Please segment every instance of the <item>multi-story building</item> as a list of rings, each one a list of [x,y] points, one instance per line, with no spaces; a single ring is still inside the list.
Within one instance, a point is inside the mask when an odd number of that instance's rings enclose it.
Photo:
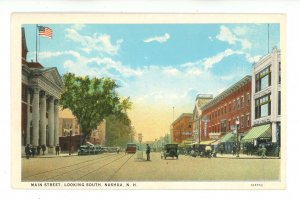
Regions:
[[[196,100],[193,112],[193,125],[192,125],[194,141],[195,142],[199,143],[201,140],[201,133],[200,135],[202,122],[201,120],[201,116],[202,112],[200,108],[213,99],[213,95],[209,94],[198,94],[196,98]]]
[[[243,140],[245,142],[253,142],[255,147],[260,143],[273,143],[276,147],[280,147],[281,123],[281,55],[280,50],[274,48],[271,53],[261,59],[255,64],[253,68],[252,85],[252,121],[253,127],[245,137]]]
[[[61,149],[66,151],[67,150],[76,151],[81,144],[81,143],[83,139],[82,134],[80,130],[80,126],[76,118],[69,109],[63,109],[59,110],[59,136]],[[93,130],[90,136],[87,140],[87,143],[94,144],[105,145],[106,127],[106,122],[104,119],[103,122],[99,123],[99,124],[95,130]]]
[[[48,147],[46,153],[52,153],[55,145],[59,142],[58,102],[64,89],[64,84],[60,75],[58,72],[56,67],[46,68],[38,62],[27,62],[27,56],[28,50],[27,48],[24,28],[22,28],[22,84],[21,97],[22,111],[21,115],[22,141],[22,145],[30,144],[35,147],[42,145],[46,145]]]
[[[192,139],[193,135],[192,134],[192,120],[193,114],[191,113],[183,113],[171,124],[171,128],[172,142],[177,143],[181,143],[185,140],[190,139]]]
[[[221,93],[205,105],[201,107],[202,113],[202,120],[203,122],[201,128],[201,140],[203,141],[216,140],[221,138],[227,133],[233,134],[232,133],[236,126],[238,121],[239,123],[237,132],[240,137],[243,137],[247,131],[251,128],[251,80],[252,82],[251,76],[245,76],[245,77]]]

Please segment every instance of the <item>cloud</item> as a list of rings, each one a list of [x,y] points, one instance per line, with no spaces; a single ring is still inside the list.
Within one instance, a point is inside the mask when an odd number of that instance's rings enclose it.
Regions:
[[[78,30],[78,31],[83,29],[85,26],[84,24],[74,24],[72,27],[73,29]]]
[[[249,40],[245,38],[240,38],[236,36],[239,36],[244,35],[246,30],[245,30],[241,28],[235,28],[235,33],[225,26],[223,24],[220,28],[220,32],[219,33],[216,37],[218,40],[229,43],[229,44],[234,45],[238,43],[240,43],[242,47],[242,49],[250,49],[252,45],[250,41]]]
[[[207,70],[213,67],[213,65],[218,63],[226,57],[236,54],[241,54],[243,53],[239,51],[235,51],[231,49],[226,49],[225,51],[221,52],[218,54],[214,56],[206,58],[205,57],[203,61],[204,69]]]
[[[121,39],[117,40],[114,45],[111,41],[111,36],[106,34],[103,34],[95,33],[91,36],[86,35],[82,35],[74,28],[69,28],[65,29],[66,36],[65,34],[65,38],[69,39],[74,42],[80,43],[82,47],[80,49],[86,52],[87,53],[89,53],[93,50],[111,55],[116,55],[120,49],[123,42],[123,40]]]
[[[165,69],[164,68],[163,72],[168,75],[171,76],[179,76],[181,73],[178,69],[169,67]]]
[[[262,57],[263,56],[259,55],[252,56],[248,53],[246,54],[245,55],[245,56],[248,62],[252,64],[258,62]]]
[[[156,42],[162,43],[168,41],[166,40],[170,39],[170,35],[167,33],[166,33],[162,36],[157,36],[145,39],[144,41],[145,43]]]

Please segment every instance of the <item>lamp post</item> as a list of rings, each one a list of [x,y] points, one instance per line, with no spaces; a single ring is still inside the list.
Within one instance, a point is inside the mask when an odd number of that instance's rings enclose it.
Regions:
[[[69,155],[71,155],[71,145],[72,147],[71,143],[71,139],[72,133],[71,124],[69,127]]]
[[[239,141],[239,134],[238,130],[239,126],[239,119],[237,118],[235,123],[236,137],[236,157],[239,157],[240,144]]]

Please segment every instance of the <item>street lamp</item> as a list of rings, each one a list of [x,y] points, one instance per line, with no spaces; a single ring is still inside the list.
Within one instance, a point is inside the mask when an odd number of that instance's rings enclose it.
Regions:
[[[235,123],[236,137],[237,135],[236,140],[236,157],[239,157],[239,152],[240,148],[239,137],[238,126],[239,128],[239,119],[237,118]]]
[[[70,124],[69,131],[69,155],[71,155],[71,145],[72,147],[71,142],[72,131],[71,126]]]

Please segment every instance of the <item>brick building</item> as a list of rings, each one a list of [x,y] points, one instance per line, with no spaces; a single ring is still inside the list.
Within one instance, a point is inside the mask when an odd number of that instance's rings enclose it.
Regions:
[[[72,114],[72,111],[68,109],[63,109],[65,110],[60,109],[59,112],[59,137],[60,145],[62,150],[65,151],[69,150],[71,148],[72,151],[76,151],[81,144],[83,137],[80,130],[80,126],[77,121],[76,117]],[[104,120],[103,122],[99,123],[99,124],[95,130],[93,130],[90,136],[87,140],[87,142],[92,144],[105,146],[106,128],[106,121]],[[70,137],[70,133],[71,131],[72,135]]]
[[[227,89],[205,105],[201,107],[202,113],[202,121],[204,122],[201,128],[201,135],[202,141],[214,140],[219,139],[227,134],[225,133],[232,134],[234,128],[238,119],[239,123],[238,132],[242,138],[251,127],[251,80],[252,82],[251,76],[245,76],[245,77]]]
[[[199,143],[201,140],[201,134],[200,136],[202,122],[201,118],[202,114],[202,112],[200,108],[213,99],[213,95],[209,94],[198,94],[196,98],[195,104],[193,112],[193,124],[192,126],[193,130],[193,134],[194,142],[195,142]]]
[[[185,140],[194,138],[193,137],[192,130],[192,120],[193,114],[191,113],[183,113],[171,124],[171,128],[172,142],[175,143],[181,143]]]

